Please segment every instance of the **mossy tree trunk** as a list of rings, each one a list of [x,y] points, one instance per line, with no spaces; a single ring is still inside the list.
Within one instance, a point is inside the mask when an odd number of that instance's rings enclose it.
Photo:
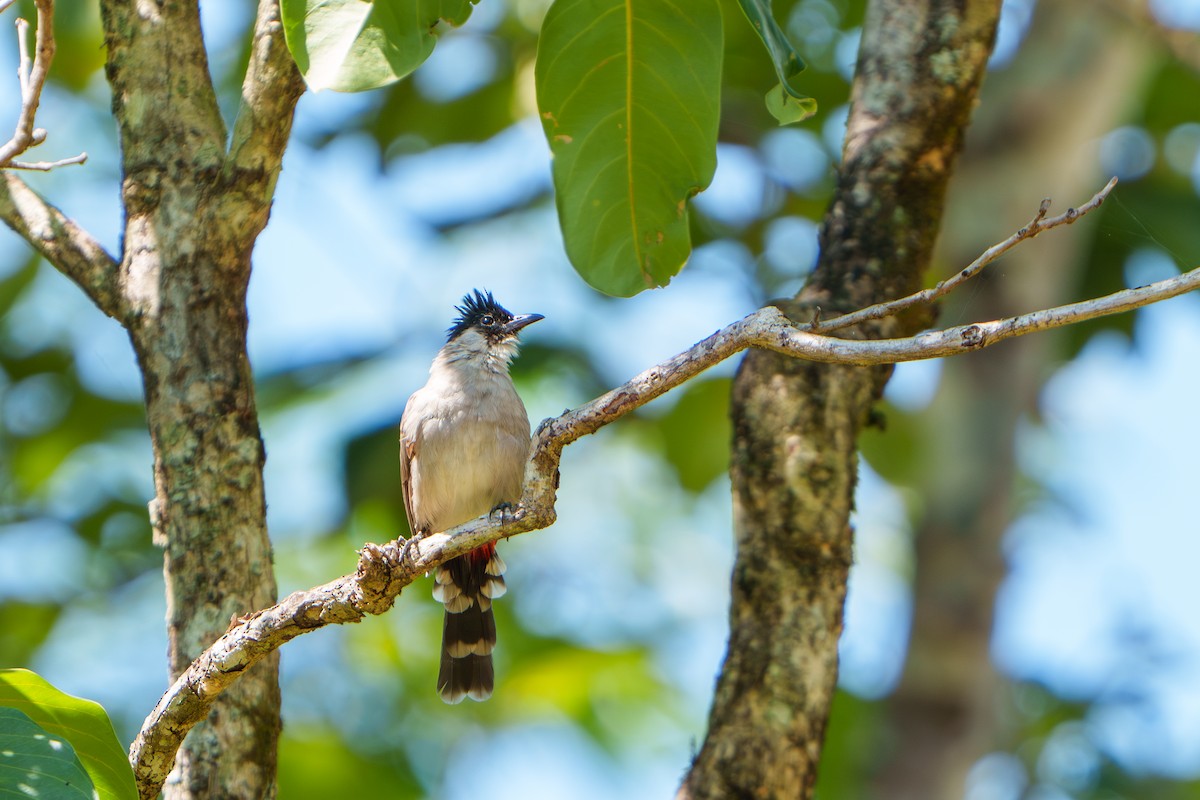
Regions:
[[[121,142],[125,225],[117,275],[116,316],[128,330],[141,368],[154,455],[155,497],[150,506],[156,541],[165,548],[170,676],[175,677],[240,615],[271,605],[276,596],[263,488],[264,454],[246,345],[246,294],[254,242],[265,225],[295,102],[304,87],[284,47],[274,2],[263,2],[256,25],[254,49],[231,144],[210,77],[196,0],[149,3],[108,0],[101,5],[107,52],[106,67]],[[256,666],[219,700],[208,720],[190,733],[163,793],[169,798],[265,798],[274,796],[280,700],[275,655]]]
[[[732,473],[737,554],[732,581],[731,637],[710,716],[708,735],[681,789],[680,798],[809,798],[815,783],[826,723],[837,680],[837,650],[853,544],[850,521],[857,471],[856,441],[891,372],[886,368],[830,367],[754,350],[744,359],[734,384]],[[994,38],[1000,3],[996,0],[881,0],[870,5],[862,37],[838,185],[823,224],[820,261],[806,288],[780,306],[797,321],[858,308],[919,290],[937,236],[946,190],[980,86]],[[910,334],[922,326],[919,317],[911,316],[849,331],[847,336],[872,337]]]

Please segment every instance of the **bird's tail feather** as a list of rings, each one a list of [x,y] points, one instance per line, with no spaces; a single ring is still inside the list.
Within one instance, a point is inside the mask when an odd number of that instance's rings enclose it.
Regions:
[[[438,568],[435,578],[434,597],[445,605],[441,660],[437,685],[439,694],[445,702],[455,704],[467,697],[481,702],[491,696],[494,685],[494,673],[491,655],[496,643],[496,626],[490,602],[506,593],[504,577],[505,564],[496,552],[494,544],[489,544],[450,561]]]

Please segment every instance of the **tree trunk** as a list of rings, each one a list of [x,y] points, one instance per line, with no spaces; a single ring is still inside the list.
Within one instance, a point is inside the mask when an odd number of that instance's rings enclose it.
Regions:
[[[273,81],[274,107],[239,117],[231,154],[209,74],[196,2],[133,3],[110,0],[101,4],[107,52],[106,68],[121,136],[125,230],[118,278],[123,314],[142,372],[154,457],[156,495],[150,507],[156,541],[165,547],[170,674],[173,679],[229,625],[231,618],[272,604],[276,598],[262,479],[264,456],[246,347],[246,294],[253,244],[267,220],[271,195],[301,84],[283,46],[274,3],[262,3],[249,74]],[[268,798],[274,796],[280,700],[276,656],[272,654],[221,696],[208,720],[190,733],[163,793],[170,798]]]
[[[929,481],[919,487],[925,514],[917,523],[912,634],[904,676],[887,703],[894,746],[874,784],[876,797],[892,800],[951,800],[963,797],[966,775],[975,761],[993,749],[1012,747],[996,699],[1004,684],[990,662],[994,595],[1005,574],[1000,542],[1014,515],[1015,431],[1019,419],[1036,408],[1037,396],[1059,353],[1056,336],[1025,337],[991,351],[988,357],[947,360],[938,397],[921,417],[927,433],[919,441],[936,445],[927,460],[936,467],[923,473]],[[983,151],[974,159],[969,144],[961,172],[967,190],[952,201],[944,247],[949,265],[965,264],[1005,232],[994,230],[998,208],[1013,227],[1029,219],[1041,195],[1053,195],[1058,212],[1097,189],[1093,154],[1080,146],[1119,125],[1150,64],[1145,43],[1129,35],[1127,29],[1083,1],[1040,5],[1020,60],[988,85],[995,117],[979,121],[971,137]],[[1052,236],[1006,255],[1003,273],[984,273],[980,288],[955,300],[969,319],[991,319],[1068,302],[1082,266],[1079,236]]]
[[[731,639],[711,712],[707,737],[680,791],[680,798],[811,797],[837,674],[837,649],[852,548],[849,519],[856,482],[856,438],[891,371],[886,368],[831,367],[795,361],[767,352],[751,352],[744,360],[734,385],[732,473],[737,554],[732,583]],[[916,291],[927,267],[941,219],[944,195],[992,46],[999,9],[997,0],[885,0],[870,5],[864,28],[838,186],[824,222],[820,262],[808,286],[783,308],[797,319],[856,308]],[[920,328],[920,320],[911,316],[863,327],[847,336],[902,335]]]

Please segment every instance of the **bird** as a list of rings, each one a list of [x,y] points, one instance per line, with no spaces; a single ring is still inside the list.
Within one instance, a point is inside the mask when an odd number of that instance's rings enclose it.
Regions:
[[[432,362],[427,383],[409,397],[400,421],[400,469],[403,498],[413,540],[499,510],[503,513],[520,499],[530,444],[530,426],[527,412],[508,372],[518,349],[518,334],[527,326],[545,318],[539,314],[512,314],[498,303],[491,292],[476,290],[464,296],[443,345]],[[496,628],[491,603],[505,593],[505,564],[491,542],[436,568],[433,596],[444,604],[443,637],[437,691],[445,703],[456,704],[468,697],[481,702],[492,695],[494,684],[492,653],[496,643]]]

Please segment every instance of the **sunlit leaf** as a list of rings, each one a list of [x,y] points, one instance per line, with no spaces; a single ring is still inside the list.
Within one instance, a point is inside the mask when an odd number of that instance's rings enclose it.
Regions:
[[[131,767],[107,714],[99,704],[63,693],[37,674],[23,669],[0,670],[0,706],[19,710],[48,732],[70,743],[95,787],[100,800],[137,800],[138,796]]]
[[[349,92],[369,90],[392,83],[408,75],[427,59],[436,44],[438,22],[443,21],[456,26],[465,22],[471,11],[473,0],[281,0],[281,12],[287,44],[309,87],[315,91],[327,88]]]
[[[768,110],[781,126],[796,123],[813,116],[817,111],[817,101],[810,97],[796,97],[787,91],[783,84],[778,84],[766,94],[766,106]]]
[[[578,273],[593,287],[613,295],[630,296],[648,288],[665,285],[682,268],[691,251],[686,201],[709,184],[714,173],[722,54],[722,22],[717,0],[690,0],[686,5],[664,0],[556,0],[543,22],[535,74],[540,115],[554,158],[553,170],[557,205],[567,253]]]
[[[37,724],[26,713],[14,708],[0,706],[0,797],[33,797],[39,800],[92,800],[94,789],[93,784],[70,743],[61,737],[56,736]]]
[[[817,105],[815,99],[804,96],[791,80],[807,68],[772,15],[771,0],[738,0],[741,8],[767,48],[780,83],[766,94],[766,105],[771,114],[783,125],[801,121],[816,113]]]

